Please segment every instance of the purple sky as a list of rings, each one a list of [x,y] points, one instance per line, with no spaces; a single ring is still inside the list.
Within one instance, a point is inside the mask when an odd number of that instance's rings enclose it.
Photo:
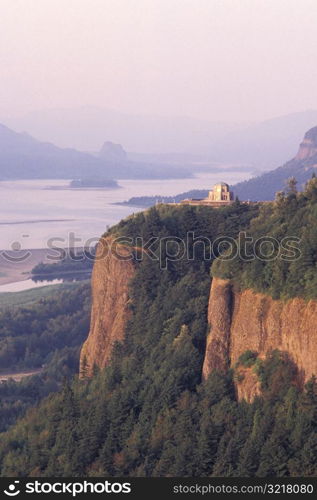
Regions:
[[[0,72],[0,110],[17,115],[34,109],[91,105],[103,106],[131,113],[151,113],[165,115],[185,115],[214,120],[259,120],[306,109],[317,109],[317,0],[0,0]]]

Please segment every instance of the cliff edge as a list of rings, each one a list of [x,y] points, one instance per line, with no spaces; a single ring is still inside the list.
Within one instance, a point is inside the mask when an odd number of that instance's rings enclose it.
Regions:
[[[233,367],[244,352],[248,350],[257,352],[260,358],[265,358],[268,351],[276,349],[287,352],[298,368],[300,382],[306,382],[312,375],[317,374],[317,301],[311,300],[306,302],[298,297],[287,301],[275,300],[264,294],[256,293],[251,290],[235,291],[230,281],[217,278],[213,278],[211,288],[208,315],[210,330],[207,339],[206,351],[203,367],[203,378],[206,379],[213,370],[223,370],[228,366]],[[245,384],[237,384],[238,397],[252,401],[255,384],[251,384],[249,393],[246,388],[247,380]]]
[[[315,127],[311,129],[306,133],[302,142],[300,145],[298,152],[295,158],[295,160],[300,160],[298,161],[306,160],[312,157],[317,154],[317,127]]]
[[[113,347],[116,341],[123,341],[125,328],[130,315],[128,287],[130,282],[134,275],[135,269],[130,249],[121,245],[115,245],[112,238],[108,237],[100,240],[98,244],[91,282],[92,290],[92,300],[91,319],[89,335],[82,348],[80,358],[80,377],[90,377],[93,373],[94,365],[103,368],[107,363],[111,355]]]

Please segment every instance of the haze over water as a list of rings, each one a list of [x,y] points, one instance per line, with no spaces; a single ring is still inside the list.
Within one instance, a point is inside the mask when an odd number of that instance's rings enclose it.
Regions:
[[[14,242],[19,242],[23,249],[30,248],[47,248],[47,243],[50,238],[58,238],[55,243],[62,247],[67,247],[73,242],[68,240],[71,232],[78,238],[74,245],[82,247],[89,238],[98,239],[107,228],[132,213],[142,209],[137,207],[114,205],[114,203],[124,201],[135,196],[172,196],[193,189],[211,189],[214,183],[221,181],[234,183],[249,177],[248,172],[224,172],[220,174],[201,174],[194,178],[161,180],[119,180],[120,189],[98,190],[56,190],[44,189],[49,186],[66,186],[70,180],[44,180],[8,181],[0,183],[0,249],[11,249]]]

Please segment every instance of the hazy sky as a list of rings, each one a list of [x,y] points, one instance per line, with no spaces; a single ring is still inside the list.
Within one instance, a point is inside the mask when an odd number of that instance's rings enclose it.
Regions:
[[[0,109],[20,114],[33,109],[90,105],[104,106],[128,112],[189,115],[202,118],[228,120],[256,120],[307,109],[317,109],[317,0],[0,0]]]

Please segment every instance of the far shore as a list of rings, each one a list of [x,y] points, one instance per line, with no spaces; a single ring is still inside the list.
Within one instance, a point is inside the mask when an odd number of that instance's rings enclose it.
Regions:
[[[23,281],[31,278],[31,271],[33,267],[41,262],[46,262],[47,260],[48,249],[34,249],[32,250],[24,250],[19,252],[9,251],[7,252],[9,256],[13,256],[11,260],[7,259],[4,254],[5,253],[0,253],[0,285],[3,285],[15,282]],[[26,251],[30,253],[29,257],[24,260],[22,258],[19,262],[17,259],[21,253],[21,257],[26,254]]]
[[[56,190],[60,191],[61,190],[82,191],[101,191],[117,189],[122,189],[122,186],[119,185],[115,186],[101,187],[103,186],[89,187],[73,187],[69,186],[65,185],[67,186],[49,186],[42,188],[45,190]]]

